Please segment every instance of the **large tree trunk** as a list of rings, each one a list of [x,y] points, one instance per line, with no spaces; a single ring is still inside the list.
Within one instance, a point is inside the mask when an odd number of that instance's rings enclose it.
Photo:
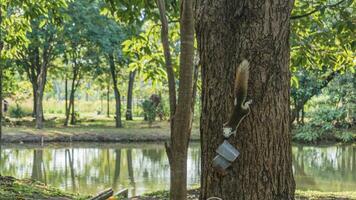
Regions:
[[[192,122],[192,113],[193,85],[193,70],[194,48],[194,29],[193,6],[193,1],[187,0],[182,0],[180,10],[181,15],[180,24],[181,46],[180,58],[179,87],[178,102],[175,106],[175,97],[174,74],[171,78],[168,71],[173,69],[172,68],[170,61],[168,41],[168,29],[167,20],[165,14],[165,6],[163,0],[158,0],[157,3],[159,8],[162,27],[161,37],[165,55],[169,82],[170,102],[171,124],[171,138],[170,143],[166,145],[167,154],[169,159],[171,180],[170,187],[170,200],[183,200],[187,199],[187,154]]]
[[[134,81],[135,79],[136,70],[129,73],[128,95],[127,93],[127,105],[126,116],[126,120],[133,120],[132,109],[133,92]]]
[[[112,76],[114,93],[115,97],[115,109],[116,107],[115,114],[115,120],[116,128],[118,128],[122,127],[121,114],[121,96],[117,86],[116,70],[114,60],[113,53],[110,53],[109,56],[109,61],[111,74]]]
[[[295,182],[293,177],[290,128],[289,117],[290,76],[289,65],[289,36],[290,26],[289,19],[293,4],[293,0],[275,2],[262,0],[248,1],[227,1],[217,0],[213,1],[199,0],[197,7],[197,37],[202,69],[202,106],[201,129],[202,174],[201,185],[201,199],[206,199],[213,196],[225,199],[264,200],[287,199],[294,199]],[[233,105],[235,70],[238,65],[245,58],[250,62],[251,76],[249,82],[248,99],[252,99],[251,112],[242,122],[237,130],[237,135],[230,138],[229,142],[239,150],[241,154],[227,171],[227,175],[223,176],[212,167],[212,161],[216,154],[215,150],[223,141],[223,125],[227,120]]]

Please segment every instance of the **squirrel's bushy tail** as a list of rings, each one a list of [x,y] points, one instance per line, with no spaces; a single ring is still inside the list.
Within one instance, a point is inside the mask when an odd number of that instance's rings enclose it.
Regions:
[[[235,92],[235,97],[237,101],[236,103],[240,105],[246,100],[248,86],[249,70],[249,62],[245,59],[244,59],[236,70],[236,75],[234,88]]]

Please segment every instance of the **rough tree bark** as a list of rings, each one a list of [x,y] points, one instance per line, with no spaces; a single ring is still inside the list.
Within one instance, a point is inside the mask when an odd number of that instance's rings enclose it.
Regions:
[[[213,196],[225,199],[261,200],[294,199],[295,184],[292,171],[292,164],[289,105],[290,87],[289,50],[290,13],[293,6],[293,1],[278,1],[261,0],[247,1],[197,0],[197,37],[202,69],[202,106],[201,129],[202,174],[200,199],[204,200]],[[238,127],[236,136],[232,136],[228,141],[242,153],[227,171],[227,175],[223,176],[212,167],[212,161],[216,154],[215,150],[223,142],[222,127],[228,118],[234,102],[233,93],[235,69],[245,57],[250,63],[250,78],[249,82],[248,99],[252,99],[251,112]]]
[[[193,6],[193,1],[187,0],[181,0],[180,13],[180,24],[181,46],[180,58],[179,83],[178,101],[176,106],[176,101],[173,69],[170,60],[168,37],[168,25],[165,13],[165,5],[163,0],[157,0],[157,4],[160,12],[160,17],[162,24],[162,28],[161,37],[165,55],[169,86],[170,109],[171,119],[171,139],[168,145],[166,143],[166,149],[170,165],[170,173],[171,177],[170,181],[170,200],[183,200],[187,199],[187,154],[192,122],[192,116],[193,86],[193,71],[194,49],[194,29]]]
[[[135,81],[136,70],[131,72],[130,71],[129,76],[128,90],[127,99],[127,103],[126,116],[126,120],[133,120],[132,109],[133,93],[134,79]]]
[[[111,74],[112,76],[114,93],[115,97],[115,109],[116,107],[115,114],[115,118],[116,128],[120,128],[122,127],[121,114],[121,96],[117,86],[116,70],[115,65],[113,53],[111,53],[107,56],[109,57],[109,62]]]

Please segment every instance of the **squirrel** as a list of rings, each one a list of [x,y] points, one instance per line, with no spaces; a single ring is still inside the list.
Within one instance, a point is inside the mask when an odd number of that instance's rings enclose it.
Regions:
[[[236,74],[234,86],[235,99],[234,100],[234,107],[233,111],[230,116],[228,122],[225,123],[223,128],[225,137],[228,138],[230,135],[235,134],[237,128],[241,122],[250,112],[250,105],[252,102],[252,100],[246,101],[248,87],[249,69],[249,62],[245,59],[244,59],[236,70]]]

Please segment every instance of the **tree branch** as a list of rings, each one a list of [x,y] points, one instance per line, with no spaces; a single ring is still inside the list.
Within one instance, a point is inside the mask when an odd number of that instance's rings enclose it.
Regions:
[[[291,18],[289,19],[293,20],[303,18],[311,15],[324,9],[329,8],[335,7],[346,1],[347,0],[342,0],[334,4],[322,5],[324,6],[319,6],[315,9],[314,10],[307,13],[301,15],[291,16]]]

